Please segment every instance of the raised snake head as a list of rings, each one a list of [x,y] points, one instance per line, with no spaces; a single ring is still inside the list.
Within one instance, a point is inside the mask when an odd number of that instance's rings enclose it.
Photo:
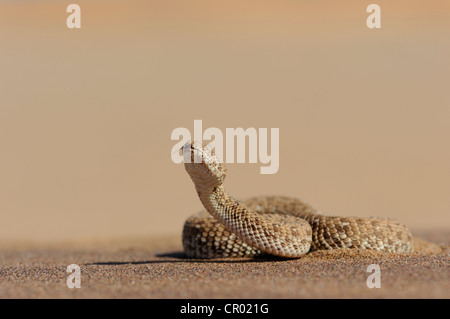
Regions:
[[[220,186],[223,184],[226,174],[226,166],[218,160],[213,154],[211,150],[199,143],[195,142],[193,143],[186,143],[182,148],[185,168],[198,190],[200,191],[206,188],[212,188]]]

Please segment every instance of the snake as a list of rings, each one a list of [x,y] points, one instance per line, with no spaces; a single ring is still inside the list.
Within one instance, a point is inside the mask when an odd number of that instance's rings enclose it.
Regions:
[[[403,225],[392,218],[327,216],[306,203],[296,198],[284,196],[257,196],[241,202],[226,191],[223,185],[227,172],[225,164],[216,157],[213,149],[195,141],[186,143],[182,148],[184,167],[194,184],[198,197],[206,210],[191,216],[184,223],[182,238],[184,253],[187,257],[203,259],[237,257],[252,257],[266,255],[287,258],[298,258],[310,252],[321,250],[350,249],[363,249],[399,253],[405,253],[414,251],[411,232]]]

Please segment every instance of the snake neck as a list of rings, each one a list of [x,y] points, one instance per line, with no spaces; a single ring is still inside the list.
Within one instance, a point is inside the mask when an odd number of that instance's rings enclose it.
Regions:
[[[203,205],[208,212],[214,217],[221,222],[227,226],[228,222],[227,211],[232,211],[228,208],[233,207],[233,212],[238,212],[238,211],[242,214],[248,213],[248,211],[244,205],[235,199],[230,195],[226,192],[223,186],[218,186],[216,187],[208,188],[200,187],[196,187],[197,192],[200,199]]]
[[[243,204],[227,193],[222,185],[217,187],[207,188],[208,189],[196,187],[200,200],[207,211],[230,231],[243,239],[247,236],[243,231],[242,225],[237,225],[241,223],[248,225],[254,224],[255,219],[259,219],[262,217],[251,211]],[[240,223],[235,222],[240,220]]]

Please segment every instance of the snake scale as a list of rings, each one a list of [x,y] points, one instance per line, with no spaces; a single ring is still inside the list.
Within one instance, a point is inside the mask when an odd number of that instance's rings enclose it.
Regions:
[[[297,258],[311,251],[326,249],[339,249],[350,248],[380,250],[390,252],[413,252],[412,237],[408,229],[393,219],[370,217],[365,218],[355,217],[324,216],[311,206],[295,198],[278,196],[256,197],[240,203],[225,191],[223,184],[226,174],[226,168],[208,148],[194,142],[185,144],[182,148],[185,168],[194,183],[198,195],[206,211],[192,216],[185,221],[182,238],[185,254],[191,258],[216,258],[254,256],[265,254],[289,258]]]

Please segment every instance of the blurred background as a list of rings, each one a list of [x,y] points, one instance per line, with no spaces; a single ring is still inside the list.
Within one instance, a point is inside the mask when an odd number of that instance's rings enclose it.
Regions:
[[[414,231],[450,229],[450,2],[446,0],[423,1],[411,0],[376,0],[381,9],[381,29],[368,29],[366,25],[368,1],[229,0],[101,1],[75,1],[81,8],[81,29],[68,29],[66,7],[73,1],[0,1],[0,241],[50,241],[180,234],[185,218],[203,208],[183,166],[172,163],[170,153],[175,142],[170,139],[173,128],[186,127],[193,133],[193,119],[203,119],[203,128],[280,128],[280,169],[276,175],[259,175],[260,164],[228,164],[227,190],[240,199],[258,195],[279,194],[299,197],[328,215],[379,216],[395,217]]]

